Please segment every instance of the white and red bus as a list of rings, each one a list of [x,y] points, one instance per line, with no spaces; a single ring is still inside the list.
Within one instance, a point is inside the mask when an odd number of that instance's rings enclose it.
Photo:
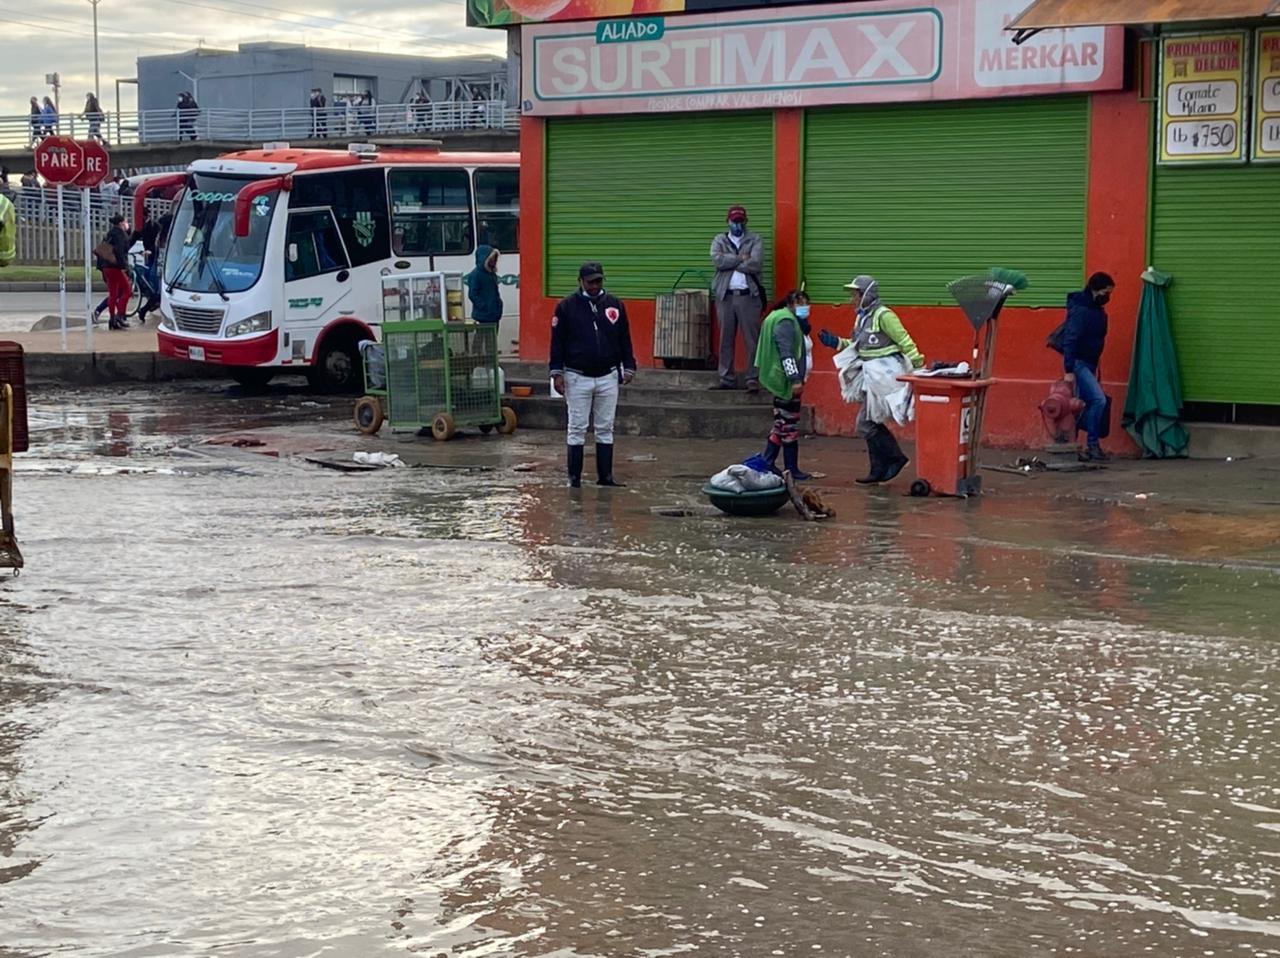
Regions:
[[[496,247],[501,253],[498,270],[504,310],[499,332],[500,351],[513,354],[518,336],[518,153],[446,153],[434,149],[394,148],[357,144],[344,151],[267,147],[194,162],[185,173],[151,179],[135,194],[135,223],[148,193],[181,184],[185,189],[176,203],[164,255],[159,346],[162,355],[227,366],[229,375],[244,384],[263,384],[280,371],[305,372],[317,388],[351,390],[361,383],[358,341],[380,338],[382,277],[431,270],[468,272],[475,267],[478,246]]]

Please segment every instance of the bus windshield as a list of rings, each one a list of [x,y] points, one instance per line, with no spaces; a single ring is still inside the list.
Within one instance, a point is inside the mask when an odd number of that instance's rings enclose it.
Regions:
[[[278,196],[278,190],[257,197],[251,209],[248,236],[236,237],[234,229],[234,209],[236,193],[252,179],[196,173],[193,185],[184,194],[172,225],[170,245],[165,257],[164,280],[167,285],[189,291],[223,293],[245,291],[252,287],[261,275],[272,215]]]

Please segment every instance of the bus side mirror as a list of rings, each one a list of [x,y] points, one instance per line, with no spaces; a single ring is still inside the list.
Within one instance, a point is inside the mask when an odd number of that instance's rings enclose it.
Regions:
[[[288,246],[287,253],[288,259],[290,263],[297,263],[298,259],[298,248],[296,243],[289,243]]]

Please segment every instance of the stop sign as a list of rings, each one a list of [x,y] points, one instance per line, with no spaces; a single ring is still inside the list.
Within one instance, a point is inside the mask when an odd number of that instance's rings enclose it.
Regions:
[[[85,155],[82,144],[68,137],[52,136],[42,140],[35,150],[34,157],[36,171],[50,184],[73,184],[84,170]]]
[[[83,169],[74,181],[75,185],[82,188],[89,188],[97,186],[107,178],[110,171],[109,154],[102,144],[94,141],[78,141],[83,154]]]

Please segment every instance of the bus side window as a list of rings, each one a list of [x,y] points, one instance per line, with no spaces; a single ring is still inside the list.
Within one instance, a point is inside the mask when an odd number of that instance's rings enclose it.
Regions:
[[[338,230],[328,209],[311,211],[295,212],[290,214],[285,251],[285,278],[286,282],[310,277],[347,268],[348,262]]]
[[[476,169],[474,179],[478,226],[478,243],[492,246],[506,253],[519,252],[519,170],[512,168],[499,169]]]
[[[426,167],[409,169],[392,169],[388,176],[396,240],[396,252],[405,256],[470,254],[473,250],[470,189],[467,170],[443,167]]]
[[[292,208],[331,208],[354,268],[387,259],[391,256],[391,233],[388,215],[385,174],[381,169],[362,169],[295,175],[290,201]]]

